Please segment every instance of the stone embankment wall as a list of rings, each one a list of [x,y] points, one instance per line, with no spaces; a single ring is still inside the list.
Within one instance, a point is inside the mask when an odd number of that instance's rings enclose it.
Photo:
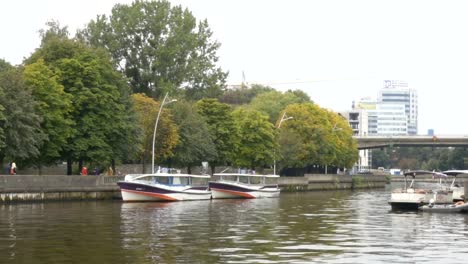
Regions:
[[[97,199],[117,199],[121,198],[120,194],[120,190],[116,183],[119,180],[123,180],[124,176],[73,176],[51,175],[44,176],[30,175],[0,175],[0,202],[23,201],[58,200],[74,200]]]
[[[117,199],[121,199],[120,189],[116,183],[124,178],[123,176],[84,176],[46,175],[42,176],[32,175],[0,175],[0,203],[28,201],[67,200],[80,200]],[[315,174],[302,177],[283,177],[279,178],[279,185],[283,192],[292,191],[336,190],[343,189],[372,188],[384,187],[387,179],[384,175],[357,175],[353,176],[345,175],[323,175]]]
[[[281,177],[279,180],[279,185],[283,191],[302,191],[325,190],[355,189],[370,188],[383,188],[390,178],[384,175],[356,175],[350,176],[350,175],[318,174],[309,174],[302,177]]]

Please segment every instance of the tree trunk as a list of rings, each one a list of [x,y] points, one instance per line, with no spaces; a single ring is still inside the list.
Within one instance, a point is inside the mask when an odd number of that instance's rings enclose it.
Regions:
[[[72,175],[72,163],[73,163],[71,159],[72,158],[68,158],[67,161],[67,175]]]
[[[210,168],[211,166],[211,174],[212,176],[215,172],[215,167],[217,167],[213,164],[211,164]]]
[[[115,167],[115,159],[111,159],[111,165],[112,171],[114,172],[114,176],[116,172]]]
[[[187,166],[187,173],[190,174],[191,174],[191,167],[189,166]]]
[[[78,171],[80,174],[83,167],[83,161],[81,158],[78,163]]]

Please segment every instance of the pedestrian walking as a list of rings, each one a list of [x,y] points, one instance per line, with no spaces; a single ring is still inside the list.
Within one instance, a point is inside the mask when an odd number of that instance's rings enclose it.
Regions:
[[[11,163],[10,174],[15,175],[17,171],[17,167],[15,162],[13,162]]]
[[[88,174],[88,172],[87,167],[83,166],[81,170],[81,173],[79,173],[83,176],[87,176]]]

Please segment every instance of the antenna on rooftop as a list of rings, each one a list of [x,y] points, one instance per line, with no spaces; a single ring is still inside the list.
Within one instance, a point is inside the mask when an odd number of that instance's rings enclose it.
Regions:
[[[247,84],[244,71],[242,71],[242,86],[241,84],[242,88],[243,88],[247,86]]]

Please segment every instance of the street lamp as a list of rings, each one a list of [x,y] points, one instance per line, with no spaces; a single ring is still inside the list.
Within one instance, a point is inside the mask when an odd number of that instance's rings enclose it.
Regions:
[[[278,125],[278,130],[281,126],[282,122],[288,120],[293,119],[293,117],[286,117],[286,112],[284,112],[281,119],[280,120],[279,124]]]
[[[343,130],[343,128],[337,127],[337,124],[335,124],[332,130],[332,132],[339,131]]]
[[[287,120],[293,119],[293,117],[286,117],[286,112],[284,112],[279,122],[277,129],[279,129],[281,126],[282,122],[286,121]],[[276,157],[274,157],[274,175],[276,175]]]
[[[160,106],[160,107],[155,124],[154,132],[153,136],[152,147],[152,174],[154,174],[154,170],[155,154],[155,141],[157,129],[158,124],[161,112],[164,105],[169,104],[173,102],[177,101],[177,99],[173,99],[167,102],[166,101],[166,100],[168,96],[168,92],[167,92]]]

